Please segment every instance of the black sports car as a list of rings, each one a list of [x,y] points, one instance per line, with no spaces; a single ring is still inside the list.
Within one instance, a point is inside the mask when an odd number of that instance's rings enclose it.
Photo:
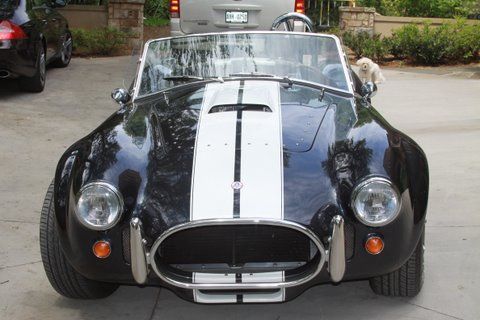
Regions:
[[[368,278],[375,293],[393,296],[414,296],[421,290],[423,275],[424,230],[428,193],[428,168],[425,154],[414,141],[388,124],[368,101],[377,88],[372,84],[362,85],[349,66],[338,38],[330,35],[274,31],[256,32],[243,31],[176,37],[149,41],[145,47],[136,79],[130,92],[118,88],[112,95],[122,107],[90,134],[72,145],[60,159],[54,180],[48,190],[41,215],[40,238],[43,263],[52,286],[62,295],[72,298],[98,298],[108,296],[120,285],[159,286],[169,288],[183,298],[200,303],[235,303],[280,302],[292,299],[312,285]]]
[[[32,92],[40,92],[44,90],[46,75],[46,67],[49,63],[57,67],[66,67],[70,62],[72,50],[72,38],[66,19],[55,10],[56,7],[63,7],[67,3],[63,0],[47,1],[43,0],[0,0],[0,79],[18,78],[21,89]]]

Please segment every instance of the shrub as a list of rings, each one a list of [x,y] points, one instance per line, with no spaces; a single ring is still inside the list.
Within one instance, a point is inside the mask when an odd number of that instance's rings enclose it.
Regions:
[[[457,20],[455,23],[445,24],[437,28],[433,28],[427,23],[420,27],[417,25],[407,25],[399,29],[393,33],[392,37],[386,40],[389,44],[391,54],[398,58],[403,59],[408,58],[412,62],[418,64],[435,65],[443,63],[469,62],[476,59],[480,50],[480,25],[467,25],[465,20]]]
[[[400,0],[359,0],[357,3],[358,6],[363,7],[374,7],[379,14],[386,15],[391,15],[395,16],[399,15],[399,4]]]
[[[448,41],[447,40],[444,26],[436,29],[432,28],[429,24],[425,24],[421,29],[418,25],[407,25],[394,32],[392,36],[388,41],[390,42],[390,52],[397,58],[404,59],[406,58],[417,64],[422,64],[433,65],[438,64],[445,59]]]
[[[385,57],[388,52],[388,41],[381,39],[380,35],[375,35],[371,36],[368,32],[346,32],[342,36],[344,44],[350,48],[354,53],[357,59],[364,57],[368,57],[375,61],[379,62],[385,59]]]
[[[170,20],[168,19],[156,17],[148,17],[144,19],[144,25],[147,26],[156,27],[163,26],[167,26],[170,24]]]
[[[149,18],[153,18],[168,19],[169,17],[169,0],[146,0],[145,2],[144,9],[144,13],[145,17]]]
[[[92,30],[78,29],[72,29],[73,45],[74,53],[81,55],[112,55],[123,45],[124,45],[129,34],[114,28],[107,27]]]
[[[415,51],[417,46],[416,42],[419,37],[420,30],[417,25],[410,24],[412,25],[407,25],[393,33],[392,37],[386,39],[389,45],[390,52],[395,58],[400,59],[404,59],[408,57],[412,51]]]
[[[407,16],[429,17],[452,18],[456,16],[466,16],[469,12],[471,6],[475,4],[476,0],[398,0],[399,14]]]
[[[378,13],[385,15],[404,16],[427,17],[451,18],[457,16],[465,16],[470,13],[477,2],[477,0],[358,0],[358,6],[375,7]]]
[[[448,61],[469,62],[478,59],[480,50],[480,25],[468,25],[465,20],[457,20],[456,24],[451,24],[446,27],[444,31],[448,40],[448,45],[446,49],[445,57]]]

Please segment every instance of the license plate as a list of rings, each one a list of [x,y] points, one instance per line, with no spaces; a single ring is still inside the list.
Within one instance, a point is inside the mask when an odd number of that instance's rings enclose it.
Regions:
[[[248,23],[248,12],[246,11],[226,11],[225,15],[225,19],[226,23]]]

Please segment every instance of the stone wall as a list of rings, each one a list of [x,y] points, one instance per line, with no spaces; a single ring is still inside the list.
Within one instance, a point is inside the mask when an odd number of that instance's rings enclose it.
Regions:
[[[143,22],[144,4],[145,0],[109,0],[108,7],[108,26],[111,27],[116,28],[129,34],[126,44],[121,48],[122,54],[131,55],[133,50],[140,50],[143,43]]]
[[[373,35],[374,31],[375,19],[375,15],[376,13],[375,8],[359,7],[339,7],[340,29],[343,31],[347,31],[360,32],[365,31]]]

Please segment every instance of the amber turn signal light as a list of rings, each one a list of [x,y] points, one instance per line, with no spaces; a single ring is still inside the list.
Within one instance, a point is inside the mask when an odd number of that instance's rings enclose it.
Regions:
[[[102,240],[95,242],[92,249],[94,254],[97,258],[103,259],[106,258],[110,255],[111,251],[111,247],[109,242],[107,241]]]
[[[383,251],[384,247],[384,243],[382,239],[378,236],[369,236],[365,243],[365,248],[368,253],[372,255],[377,255],[381,253]]]

